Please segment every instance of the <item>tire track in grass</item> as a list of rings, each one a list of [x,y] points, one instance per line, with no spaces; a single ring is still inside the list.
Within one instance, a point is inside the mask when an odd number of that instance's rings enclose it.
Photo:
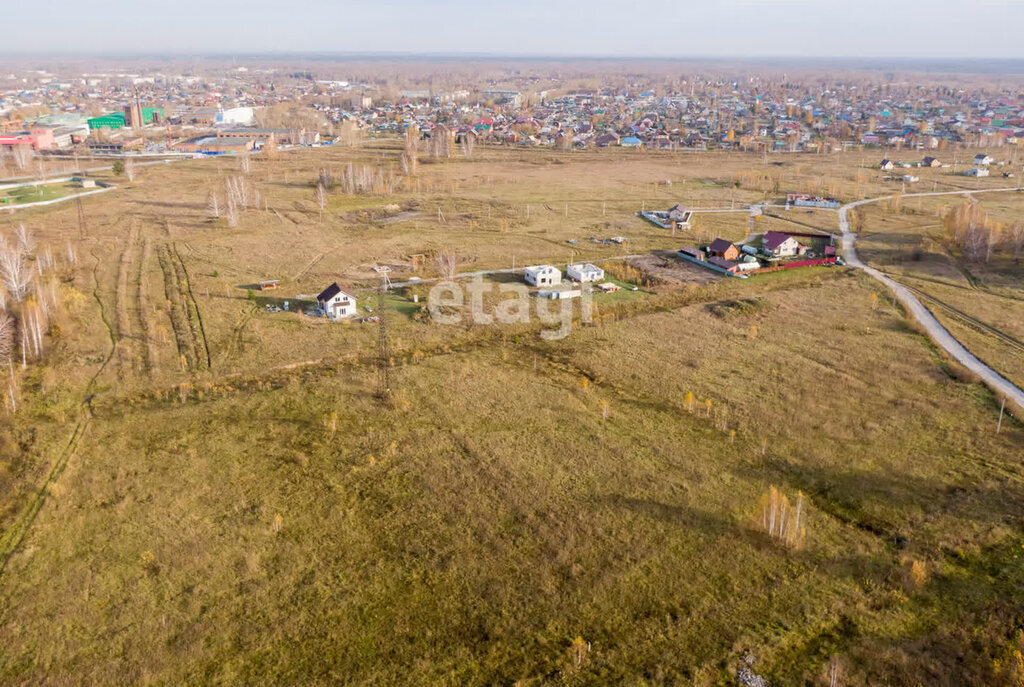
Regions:
[[[299,271],[291,280],[296,281],[303,277],[306,273],[324,257],[323,253],[316,256]]]
[[[201,313],[194,295],[188,271],[182,259],[178,250],[177,244],[172,244],[173,251],[182,272],[184,285],[187,296],[198,325],[199,341],[202,345],[202,352],[205,354],[206,366],[207,370],[212,368],[212,363],[207,339]]]
[[[171,254],[166,244],[161,244],[158,248],[158,259],[163,277],[165,298],[168,305],[169,317],[179,356],[184,361],[182,366],[192,370],[197,366],[196,353],[196,343],[189,323],[183,296],[178,283],[177,272],[172,262]]]

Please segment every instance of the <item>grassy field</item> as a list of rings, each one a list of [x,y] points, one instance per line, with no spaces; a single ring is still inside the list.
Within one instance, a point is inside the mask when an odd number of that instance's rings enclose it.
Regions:
[[[47,184],[15,188],[1,193],[0,198],[0,204],[21,204],[38,202],[57,199],[80,191],[81,187],[71,182],[58,184]]]
[[[1023,608],[1024,426],[1008,417],[996,436],[997,399],[931,346],[886,299],[871,302],[878,285],[846,269],[796,270],[750,278],[666,281],[596,297],[597,319],[555,342],[538,338],[539,324],[442,326],[425,317],[426,283],[392,292],[378,309],[373,265],[392,265],[394,280],[439,275],[431,252],[453,251],[461,271],[575,259],[599,260],[674,248],[712,234],[740,240],[748,231],[746,213],[699,214],[693,231],[672,236],[635,216],[640,207],[726,208],[772,195],[754,188],[761,158],[732,154],[572,154],[494,150],[429,165],[390,194],[347,196],[334,190],[322,218],[311,185],[321,167],[340,175],[349,161],[389,168],[398,150],[385,144],[358,150],[305,150],[254,163],[249,182],[262,198],[232,226],[207,214],[207,194],[240,173],[232,159],[147,167],[115,197],[87,199],[82,228],[73,209],[27,210],[23,218],[49,246],[75,245],[79,258],[60,285],[64,302],[48,359],[25,373],[22,409],[0,427],[4,511],[0,515],[0,674],[12,684],[731,684],[745,660],[774,684],[825,684],[829,663],[840,664],[844,685],[990,685],[1011,681]],[[266,311],[267,304],[303,303],[334,280],[387,320],[393,400],[376,399],[379,327]],[[825,173],[852,199],[881,185],[845,156],[820,156],[763,167],[783,188],[813,191]],[[928,201],[917,214],[872,209],[864,256],[894,270],[907,267],[885,259],[890,233],[924,238],[937,210]],[[760,531],[760,500],[774,486],[806,507],[803,545],[789,549]],[[834,231],[835,213],[780,211],[757,228],[807,225]],[[936,253],[916,283],[939,279],[952,305],[957,262]],[[970,311],[1012,331],[1017,318],[987,291],[984,309]],[[278,292],[252,291],[254,281],[281,278]],[[627,246],[592,243],[590,237],[627,237]]]

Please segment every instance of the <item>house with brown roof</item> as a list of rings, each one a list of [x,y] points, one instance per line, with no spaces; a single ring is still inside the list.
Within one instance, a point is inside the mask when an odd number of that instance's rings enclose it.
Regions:
[[[740,251],[738,247],[730,241],[721,238],[717,238],[707,247],[707,252],[709,256],[718,257],[728,261],[734,261],[740,256]]]

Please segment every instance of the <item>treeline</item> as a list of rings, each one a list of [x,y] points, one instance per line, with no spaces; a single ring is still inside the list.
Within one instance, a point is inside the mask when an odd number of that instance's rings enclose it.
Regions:
[[[20,358],[20,369],[26,369],[30,361],[42,358],[48,335],[56,334],[57,329],[54,319],[60,303],[57,273],[59,267],[70,269],[76,259],[74,248],[69,243],[62,261],[58,261],[48,248],[38,246],[31,232],[23,225],[19,225],[10,236],[0,235],[0,357],[0,363],[9,377],[5,401],[9,412],[17,411],[19,392],[19,378],[15,371],[15,360]]]
[[[967,201],[947,212],[943,218],[943,226],[948,240],[963,252],[967,259],[977,262],[988,262],[998,254],[1007,254],[1019,262],[1024,253],[1024,223],[1020,222],[1008,224],[997,221],[988,216],[980,204],[974,201]]]

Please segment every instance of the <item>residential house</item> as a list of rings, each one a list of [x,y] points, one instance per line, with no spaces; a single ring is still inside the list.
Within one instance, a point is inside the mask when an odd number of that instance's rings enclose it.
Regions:
[[[941,162],[935,157],[928,156],[923,159],[922,166],[925,167],[935,168],[941,166]]]
[[[336,281],[319,294],[316,300],[321,309],[329,319],[337,321],[357,314],[356,298],[342,291]]]
[[[990,173],[988,169],[984,167],[975,167],[967,170],[964,174],[965,176],[974,177],[988,177]]]
[[[716,238],[707,248],[708,255],[725,259],[725,260],[734,261],[739,257],[740,251],[738,247],[730,241],[720,238]]]
[[[667,213],[669,220],[683,224],[688,223],[691,215],[691,212],[687,210],[685,206],[681,204],[677,204],[668,209]]]
[[[892,160],[887,159],[883,159],[879,166],[881,170],[888,171],[893,169],[895,165]]]
[[[534,286],[550,286],[559,284],[561,282],[562,274],[558,268],[550,265],[537,265],[524,268],[524,276],[527,283]]]
[[[604,279],[604,270],[594,265],[587,263],[575,263],[567,266],[566,271],[566,276],[570,279],[583,283],[590,282],[595,282]]]
[[[778,258],[785,257],[790,257],[804,254],[807,248],[794,237],[782,232],[774,231],[767,231],[762,238],[762,246],[765,251],[774,257]]]
[[[984,153],[980,153],[974,157],[973,165],[980,167],[989,165],[993,163],[993,158]]]

